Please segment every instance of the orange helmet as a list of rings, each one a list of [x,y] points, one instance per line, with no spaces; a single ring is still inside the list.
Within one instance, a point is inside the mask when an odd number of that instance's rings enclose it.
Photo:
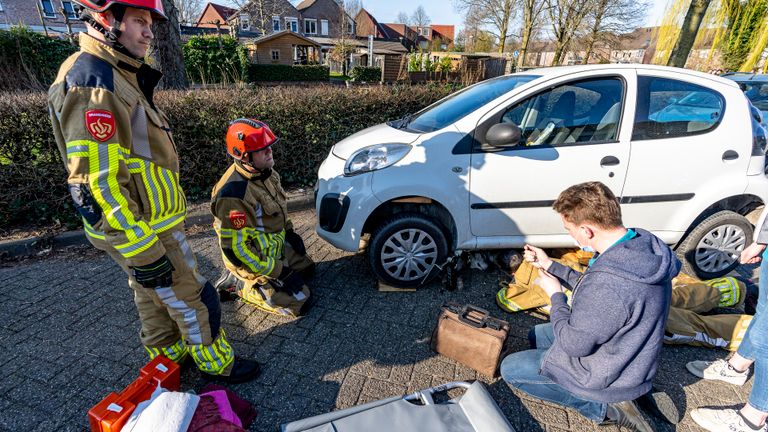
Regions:
[[[96,13],[102,13],[116,5],[127,7],[149,10],[155,19],[167,20],[167,16],[165,15],[162,0],[73,0],[73,1],[86,9]]]
[[[228,129],[226,137],[227,150],[228,154],[238,160],[242,160],[247,153],[259,151],[263,150],[273,145],[279,140],[266,124],[257,120],[241,118],[231,122]]]

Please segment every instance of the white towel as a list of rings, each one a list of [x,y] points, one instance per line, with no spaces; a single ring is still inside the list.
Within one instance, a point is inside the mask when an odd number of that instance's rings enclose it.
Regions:
[[[124,432],[186,432],[200,400],[199,396],[187,393],[175,392],[170,392],[159,387],[154,391],[150,400],[140,403],[131,415],[125,426],[120,430]]]

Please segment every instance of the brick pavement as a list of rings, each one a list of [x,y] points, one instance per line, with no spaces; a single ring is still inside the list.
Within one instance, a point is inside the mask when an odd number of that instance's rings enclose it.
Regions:
[[[461,291],[446,292],[435,283],[414,293],[379,293],[365,256],[338,251],[314,235],[314,212],[306,211],[292,215],[298,230],[307,240],[309,253],[319,264],[313,292],[318,302],[306,318],[291,320],[269,315],[239,302],[223,303],[223,320],[237,353],[257,358],[265,366],[258,381],[232,386],[237,393],[254,403],[260,414],[251,430],[274,431],[280,423],[409,392],[453,380],[482,379],[517,431],[613,431],[615,427],[598,428],[574,412],[512,392],[501,381],[490,379],[429,351],[429,338],[440,305],[447,299],[482,306],[512,323],[511,342],[513,350],[527,349],[527,329],[542,321],[528,314],[506,315],[493,305],[499,279],[497,274],[472,271],[464,274],[465,286]],[[4,377],[0,382],[0,431],[77,431],[87,429],[86,411],[110,391],[118,391],[135,378],[147,357],[138,340],[139,322],[124,275],[106,255],[82,247],[75,252],[0,268],[0,286],[4,295],[0,308],[0,345]],[[698,406],[742,404],[747,398],[752,380],[743,387],[698,381],[683,368],[687,360],[724,358],[725,351],[688,347],[664,347],[656,384],[670,393],[686,412]],[[204,275],[215,281],[222,267],[213,231],[199,229],[189,236]],[[182,389],[199,389],[205,384],[194,370],[182,376]],[[699,431],[688,415],[676,429],[658,423],[659,430]],[[751,277],[755,268],[740,270],[742,276]]]

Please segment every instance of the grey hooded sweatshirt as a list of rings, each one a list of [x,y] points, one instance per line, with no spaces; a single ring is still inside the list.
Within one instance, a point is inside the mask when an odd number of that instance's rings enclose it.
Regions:
[[[671,279],[678,274],[681,264],[670,248],[655,236],[645,230],[635,229],[637,235],[633,238],[614,245],[599,256],[583,274],[554,262],[548,271],[573,289],[572,306],[567,305],[565,294],[554,294],[550,316],[554,333],[555,341],[542,360],[541,373],[574,394],[591,400],[608,403],[633,400],[651,390],[652,380],[656,374],[671,297]]]

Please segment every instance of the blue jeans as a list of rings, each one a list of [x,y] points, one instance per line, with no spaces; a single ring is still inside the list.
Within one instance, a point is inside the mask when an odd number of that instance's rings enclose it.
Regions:
[[[760,267],[759,286],[759,297],[755,314],[738,349],[737,353],[743,357],[754,361],[754,380],[752,390],[749,397],[749,404],[760,411],[768,412],[768,314],[768,261],[764,256]]]
[[[564,406],[576,409],[583,416],[598,423],[605,420],[607,404],[605,403],[588,400],[571,393],[548,378],[539,374],[543,357],[554,340],[552,327],[549,323],[536,326],[530,336],[531,340],[535,339],[536,349],[523,351],[511,354],[502,361],[500,368],[501,376],[507,384],[524,392],[534,397]]]

